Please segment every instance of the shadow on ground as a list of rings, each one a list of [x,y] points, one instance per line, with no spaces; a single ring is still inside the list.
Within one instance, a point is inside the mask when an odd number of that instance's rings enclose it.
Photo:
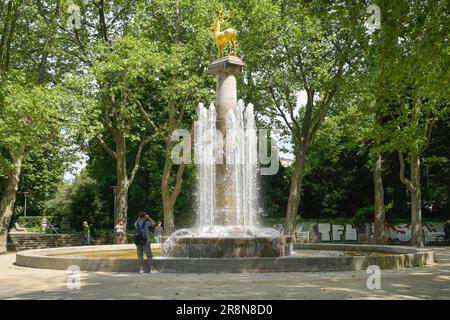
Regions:
[[[14,255],[0,256],[0,299],[7,299],[174,299],[344,299],[450,299],[450,247],[438,247],[436,251],[437,263],[431,266],[397,270],[381,270],[381,290],[369,290],[366,285],[369,274],[363,271],[353,272],[276,273],[244,274],[149,274],[82,272],[80,276],[81,288],[72,290],[66,288],[69,274],[64,271],[33,269],[14,266]]]

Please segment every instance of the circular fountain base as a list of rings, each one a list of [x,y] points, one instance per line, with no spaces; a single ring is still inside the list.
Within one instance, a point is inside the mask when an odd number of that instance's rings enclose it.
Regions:
[[[411,267],[418,267],[433,263],[434,257],[433,251],[428,249],[398,246],[363,245],[351,244],[294,244],[294,253],[290,255],[281,257],[223,258],[174,258],[157,256],[154,260],[155,267],[162,272],[195,273],[238,273],[261,272],[308,272],[366,270],[368,266],[375,265],[383,269],[397,269]],[[109,246],[69,247],[46,249],[37,249],[18,252],[16,256],[16,265],[25,267],[64,270],[72,266],[78,266],[83,271],[132,272],[138,272],[137,258],[130,258],[135,256],[135,245],[107,245]],[[352,254],[337,255],[337,251]]]
[[[277,257],[286,255],[288,252],[285,238],[278,238],[274,239],[269,237],[224,237],[220,238],[204,237],[172,237],[173,244],[169,248],[165,250],[165,255],[169,257],[188,258],[232,258],[255,257]]]
[[[208,227],[185,229],[177,230],[168,238],[163,247],[163,254],[168,257],[185,258],[229,258],[278,257],[287,255],[290,251],[290,237],[282,236],[277,230],[270,228],[263,228],[236,226],[206,226]]]

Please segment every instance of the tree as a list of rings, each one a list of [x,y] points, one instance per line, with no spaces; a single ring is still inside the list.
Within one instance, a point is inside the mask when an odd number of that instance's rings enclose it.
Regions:
[[[118,219],[127,220],[128,192],[137,174],[145,147],[163,137],[165,141],[165,161],[161,182],[161,192],[163,200],[164,220],[165,232],[171,232],[174,227],[173,213],[175,202],[180,193],[185,163],[175,167],[176,178],[172,181],[174,166],[170,156],[173,145],[172,133],[188,119],[192,119],[193,110],[202,97],[210,97],[203,75],[208,60],[206,56],[213,50],[204,45],[209,42],[208,21],[211,6],[209,2],[200,0],[181,1],[177,0],[161,0],[148,3],[141,1],[131,3],[127,1],[115,1],[108,3],[100,1],[84,6],[84,10],[95,14],[86,14],[81,23],[86,29],[67,33],[77,45],[69,51],[69,55],[78,57],[91,74],[97,87],[89,93],[98,99],[91,107],[86,123],[97,128],[91,134],[104,149],[116,161],[117,195],[116,210]],[[132,170],[128,170],[127,164],[131,155],[126,145],[135,141],[142,141],[133,156]],[[161,33],[161,25],[165,25],[165,30]],[[129,21],[129,16],[134,16],[133,21]],[[109,141],[113,143],[115,147],[110,147]]]
[[[287,233],[294,234],[301,195],[306,156],[315,138],[317,132],[333,105],[333,102],[340,93],[347,77],[359,71],[360,48],[365,35],[364,18],[365,8],[360,5],[348,6],[346,2],[335,2],[331,4],[325,1],[311,2],[283,1],[247,2],[243,7],[248,10],[242,13],[250,15],[249,22],[241,26],[242,36],[247,44],[243,46],[244,58],[248,65],[246,78],[250,89],[259,88],[259,93],[255,95],[261,113],[269,117],[275,126],[280,126],[292,142],[295,161],[291,178],[290,189],[286,215]],[[306,95],[306,104],[301,107],[298,103],[298,96],[301,91]]]
[[[402,16],[403,13],[401,7],[396,3],[385,1],[379,1],[381,19],[380,24],[381,30],[375,29],[371,31],[371,38],[366,52],[367,60],[365,67],[366,72],[361,77],[359,87],[363,89],[355,94],[360,102],[362,112],[372,116],[371,122],[371,131],[367,138],[371,143],[372,175],[374,192],[373,196],[374,210],[374,243],[379,244],[384,244],[387,239],[385,229],[385,197],[383,181],[383,151],[379,148],[385,141],[385,137],[380,133],[386,121],[385,111],[388,107],[389,101],[389,95],[393,92],[390,90],[393,79],[391,75],[395,73],[390,64],[385,61],[392,61],[396,59],[398,55],[397,41],[399,36]]]
[[[389,59],[384,61],[391,70],[389,74],[391,87],[391,91],[385,95],[389,108],[384,110],[390,119],[386,124],[384,134],[387,138],[384,150],[398,151],[400,166],[400,180],[405,184],[411,195],[411,205],[412,245],[423,246],[422,233],[422,200],[420,174],[421,156],[428,147],[436,121],[448,115],[447,95],[449,84],[445,69],[448,64],[448,54],[446,50],[445,26],[448,25],[448,18],[445,13],[445,2],[414,1],[410,2],[401,1],[395,8],[401,18],[397,24],[399,30],[396,34],[397,53],[393,59]],[[405,153],[408,154],[409,169],[410,177],[406,177]]]
[[[142,15],[146,17],[140,20],[140,32],[147,38],[157,43],[159,50],[165,57],[165,66],[163,74],[159,77],[159,84],[153,98],[154,101],[156,96],[163,108],[164,121],[158,124],[158,128],[165,136],[164,147],[164,165],[161,182],[161,189],[164,217],[164,228],[166,235],[174,232],[174,210],[176,201],[181,191],[185,166],[184,161],[175,165],[171,155],[175,142],[172,137],[175,130],[188,127],[192,134],[194,117],[198,102],[212,100],[211,90],[209,88],[213,86],[212,78],[206,71],[211,58],[214,57],[214,48],[212,44],[210,25],[215,6],[212,2],[201,0],[157,0],[143,10]],[[161,33],[160,25],[165,25],[165,31]],[[148,117],[143,118],[149,123]]]
[[[5,252],[8,228],[13,214],[17,191],[23,166],[31,150],[49,147],[54,150],[65,145],[64,138],[61,133],[64,128],[68,129],[68,120],[70,112],[70,106],[65,99],[65,95],[60,88],[54,86],[57,77],[53,77],[50,70],[50,62],[55,52],[54,46],[56,30],[60,9],[59,2],[53,4],[43,3],[29,3],[25,1],[13,0],[6,3],[2,1],[1,6],[7,9],[1,12],[4,16],[0,44],[1,67],[0,78],[0,162],[1,170],[7,178],[4,184],[2,198],[0,204],[0,253]],[[39,28],[29,28],[33,24]]]
[[[84,133],[84,138],[89,144],[98,143],[115,162],[117,196],[115,205],[116,217],[127,223],[128,199],[128,192],[140,167],[141,158],[146,146],[151,143],[156,134],[156,126],[144,109],[141,102],[145,89],[156,83],[159,74],[163,67],[163,58],[154,42],[133,35],[130,31],[130,17],[135,17],[137,8],[145,4],[145,1],[113,1],[107,2],[100,0],[82,4],[80,8],[83,13],[78,29],[61,26],[62,34],[68,44],[66,56],[79,62],[79,67],[71,73],[78,83],[72,82],[72,90],[79,93],[80,111],[84,120],[79,129]],[[139,146],[132,156],[126,146],[130,142],[139,142]],[[147,121],[142,121],[143,116]]]

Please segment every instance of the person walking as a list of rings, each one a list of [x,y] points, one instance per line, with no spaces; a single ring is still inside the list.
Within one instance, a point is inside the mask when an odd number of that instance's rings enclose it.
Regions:
[[[158,222],[155,228],[154,227],[155,235],[155,239],[156,243],[161,243],[161,239],[163,234],[163,229],[161,221],[158,221]]]
[[[85,246],[89,246],[91,242],[91,236],[90,229],[89,225],[87,221],[84,221],[83,224],[83,234],[82,245]]]
[[[116,244],[124,244],[125,242],[125,228],[123,220],[119,220],[116,226],[115,227],[115,234]]]
[[[138,262],[139,266],[139,271],[142,275],[144,272],[144,259],[143,257],[145,253],[150,271],[150,273],[159,273],[153,266],[153,255],[151,249],[149,230],[150,227],[155,225],[155,221],[148,216],[145,212],[142,211],[138,213],[138,219],[134,224],[136,229],[134,241],[137,249]]]
[[[447,220],[446,224],[444,226],[445,240],[445,242],[448,246],[450,243],[450,220]]]

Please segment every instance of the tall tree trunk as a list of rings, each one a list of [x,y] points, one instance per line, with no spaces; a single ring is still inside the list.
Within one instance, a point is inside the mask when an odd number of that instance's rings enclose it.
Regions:
[[[121,133],[116,133],[115,137],[116,149],[116,154],[117,158],[116,165],[117,190],[116,205],[116,214],[117,220],[124,220],[125,231],[127,227],[127,213],[128,205],[127,207],[129,185],[127,172],[126,155],[126,143],[124,135]],[[117,221],[114,222],[117,223]]]
[[[416,153],[411,153],[410,164],[411,177],[411,181],[413,188],[410,189],[411,195],[411,213],[412,235],[411,244],[415,246],[421,247],[423,246],[422,231],[421,203],[421,195],[420,172],[420,158]]]
[[[399,151],[400,169],[400,179],[408,188],[411,194],[411,226],[412,232],[411,245],[419,247],[423,247],[422,230],[421,207],[421,196],[420,173],[420,157],[418,154],[411,152],[410,157],[410,164],[411,178],[409,179],[405,178],[405,167],[403,154]]]
[[[180,193],[183,181],[183,176],[185,165],[183,161],[178,167],[174,186],[172,189],[170,181],[173,165],[171,157],[171,153],[173,145],[172,134],[176,128],[180,125],[183,118],[184,109],[181,109],[178,122],[176,118],[176,105],[174,101],[169,104],[169,111],[168,128],[169,128],[166,139],[165,160],[161,184],[161,190],[163,205],[164,229],[164,235],[170,235],[175,230],[174,219],[174,209],[176,201]]]
[[[448,178],[447,183],[447,211],[450,212],[450,178]],[[450,176],[450,172],[449,170],[449,174]]]
[[[384,195],[384,191],[382,177],[382,158],[381,154],[377,154],[374,159],[373,172],[374,194],[374,244],[385,244],[386,240],[385,229],[385,216]]]
[[[174,224],[174,202],[173,204],[170,198],[170,192],[168,195],[168,191],[162,190],[163,209],[164,227],[164,233],[165,235],[169,235],[173,232],[175,227]]]
[[[293,236],[295,231],[296,226],[298,209],[300,204],[301,196],[301,190],[304,170],[305,162],[305,154],[304,150],[300,150],[296,158],[295,164],[295,168],[291,178],[291,182],[286,215],[286,222],[287,234]]]
[[[175,204],[181,190],[183,180],[182,178],[185,166],[185,164],[181,163],[178,168],[176,177],[175,186],[171,192],[170,177],[173,165],[170,156],[170,150],[173,144],[169,140],[166,148],[166,156],[162,179],[161,184],[161,189],[163,205],[164,227],[164,234],[169,235],[173,232],[175,228],[174,221],[174,210]]]
[[[10,17],[13,2],[11,0],[8,5],[8,12],[7,14],[9,19],[5,22],[5,26],[4,30],[5,32],[2,36],[0,51],[1,55],[0,60],[1,69],[0,67],[0,75],[2,75],[8,70],[11,59],[11,47],[13,40],[16,26],[17,16],[17,11]],[[9,22],[9,29],[8,31],[7,24]]]
[[[447,211],[450,212],[450,170],[449,168],[447,175],[448,173],[447,182]],[[449,165],[450,167],[450,162]]]
[[[8,30],[10,22],[10,18],[12,9],[12,1],[9,1],[7,5],[8,5],[7,10],[5,14],[5,18],[1,35],[0,46],[0,71],[3,70],[4,60],[5,62],[4,56],[4,52],[5,52],[4,48],[8,34]]]
[[[18,189],[24,156],[24,152],[22,151],[16,154],[12,154],[13,170],[8,173],[3,196],[0,205],[0,254],[6,253],[7,239],[9,225],[12,217],[14,213],[14,207],[16,199],[16,194]]]

